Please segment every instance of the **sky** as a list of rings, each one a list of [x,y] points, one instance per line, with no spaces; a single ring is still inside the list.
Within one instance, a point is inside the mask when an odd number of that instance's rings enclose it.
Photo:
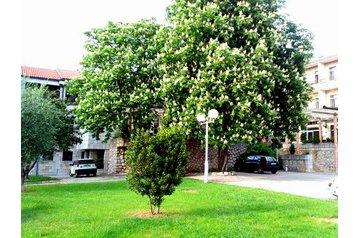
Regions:
[[[116,22],[120,21],[125,22],[131,22],[146,18],[155,17],[159,23],[165,23],[165,9],[170,4],[171,0],[58,0],[22,0],[21,41],[22,46],[21,51],[21,64],[28,66],[50,68],[54,69],[57,68],[75,70],[80,70],[80,62],[85,52],[83,45],[86,39],[83,33],[97,27],[105,27],[109,21]],[[337,12],[338,0],[287,0],[285,12],[290,15],[290,19],[308,29],[315,35],[314,44],[315,49],[314,53],[316,57],[330,55],[338,53],[338,27]]]

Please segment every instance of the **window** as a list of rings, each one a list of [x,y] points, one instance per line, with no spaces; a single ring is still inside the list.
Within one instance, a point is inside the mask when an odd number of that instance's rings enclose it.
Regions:
[[[338,105],[337,94],[333,94],[335,95],[330,95],[330,107],[338,107]]]
[[[317,84],[319,83],[319,78],[318,71],[315,71],[315,77],[314,75],[315,79],[314,83]]]
[[[319,98],[315,98],[314,102],[315,100],[315,108],[318,109],[319,109]]]
[[[97,152],[97,158],[95,159],[95,163],[98,169],[103,169],[104,167],[104,156],[105,150],[99,150],[95,151]]]
[[[89,158],[89,154],[90,154],[88,150],[84,150],[86,151],[82,151],[81,154],[81,159],[88,158]]]
[[[61,160],[66,161],[72,161],[73,157],[73,152],[71,151],[63,151],[63,159]]]
[[[310,128],[306,129],[308,130],[302,131],[301,137],[301,141],[304,143],[319,143],[319,128],[317,127],[314,127]]]
[[[332,80],[336,80],[335,74],[336,70],[336,66],[332,67],[330,67],[329,70],[329,80],[334,81]]]

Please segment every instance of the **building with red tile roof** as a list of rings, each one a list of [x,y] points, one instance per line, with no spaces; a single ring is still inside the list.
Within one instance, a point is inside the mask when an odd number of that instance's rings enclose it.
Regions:
[[[24,77],[40,79],[57,80],[69,80],[79,76],[81,72],[77,71],[61,69],[51,69],[35,67],[25,66],[21,66],[21,76]]]
[[[52,69],[36,67],[26,66],[21,66],[21,76],[23,83],[42,84],[46,85],[50,91],[54,91],[56,93],[57,97],[61,98],[66,99],[66,93],[65,82],[80,76],[80,72],[71,70],[59,69]]]

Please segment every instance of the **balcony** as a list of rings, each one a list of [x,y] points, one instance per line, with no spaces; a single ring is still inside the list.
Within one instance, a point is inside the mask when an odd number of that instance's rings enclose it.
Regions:
[[[338,87],[338,83],[337,80],[331,80],[327,77],[325,78],[321,78],[319,83],[315,84],[312,84],[313,87],[315,91],[326,91],[339,88]]]

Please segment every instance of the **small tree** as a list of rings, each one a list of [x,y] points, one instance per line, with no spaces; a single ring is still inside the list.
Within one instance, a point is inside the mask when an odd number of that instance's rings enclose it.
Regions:
[[[48,91],[43,87],[38,88],[27,87],[22,91],[21,100],[21,186],[21,191],[24,191],[24,183],[25,177],[31,170],[38,160],[40,156],[52,152],[56,144],[56,139],[55,137],[58,129],[57,125],[60,121],[60,112],[54,103],[50,99]]]
[[[75,121],[73,113],[67,109],[63,100],[59,99],[53,99],[51,92],[48,91],[45,86],[38,87],[33,85],[26,85],[21,94],[21,186],[21,190],[24,191],[24,182],[29,173],[38,162],[40,158],[47,154],[51,153],[56,149],[67,150],[74,144],[81,142],[78,126],[75,125]]]
[[[291,155],[295,154],[295,148],[294,144],[291,143],[290,147],[289,148],[290,154],[293,154]]]
[[[141,130],[137,132],[128,145],[126,160],[129,170],[127,177],[130,189],[144,196],[148,196],[152,215],[158,214],[165,195],[171,195],[174,191],[176,186],[181,183],[184,172],[185,165],[188,163],[188,154],[185,143],[185,137],[179,127],[173,127],[168,129],[166,128],[160,130],[157,135],[153,136],[152,137],[148,131]]]

